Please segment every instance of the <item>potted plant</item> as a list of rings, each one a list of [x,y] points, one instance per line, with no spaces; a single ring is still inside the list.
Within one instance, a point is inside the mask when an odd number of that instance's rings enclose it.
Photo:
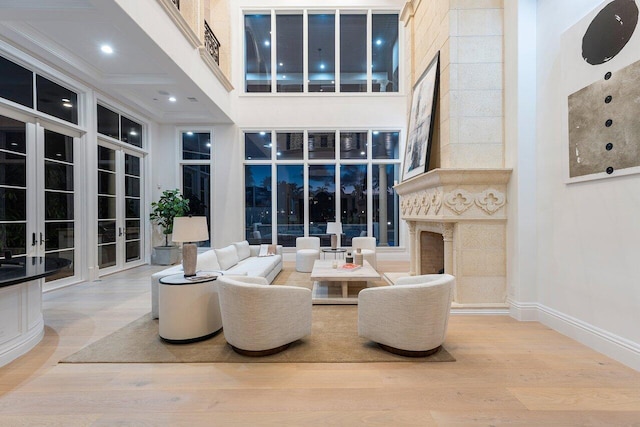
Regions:
[[[165,242],[164,246],[158,246],[154,247],[153,256],[153,264],[168,265],[173,264],[179,261],[179,248],[175,245],[169,245],[168,237],[173,231],[173,222],[175,217],[182,216],[186,214],[189,210],[189,200],[184,198],[178,189],[172,190],[165,190],[162,194],[158,202],[152,202],[151,205],[152,210],[150,216],[150,220],[160,226],[165,237]]]

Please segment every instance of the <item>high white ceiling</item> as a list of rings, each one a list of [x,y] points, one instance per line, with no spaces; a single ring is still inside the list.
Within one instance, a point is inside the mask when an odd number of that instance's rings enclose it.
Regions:
[[[225,123],[231,120],[185,73],[113,0],[0,0],[0,37],[5,40],[99,90],[102,94],[112,98],[157,121],[165,123]],[[115,49],[113,55],[105,55],[99,47],[107,42]],[[176,96],[177,102],[173,103],[168,101],[169,96]],[[216,79],[212,72],[211,79]]]

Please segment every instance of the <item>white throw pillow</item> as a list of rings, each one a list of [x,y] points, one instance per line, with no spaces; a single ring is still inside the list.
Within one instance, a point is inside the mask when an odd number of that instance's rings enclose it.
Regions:
[[[197,270],[208,271],[220,270],[221,268],[214,250],[209,250],[199,255],[198,254],[197,263]]]
[[[243,259],[249,258],[251,253],[250,248],[248,241],[244,240],[246,241],[236,242],[232,244],[236,247],[238,257],[238,261],[245,260]]]
[[[215,253],[217,257],[220,266],[222,270],[227,270],[237,264],[239,260],[237,252],[235,245],[230,245],[220,249],[215,249]]]

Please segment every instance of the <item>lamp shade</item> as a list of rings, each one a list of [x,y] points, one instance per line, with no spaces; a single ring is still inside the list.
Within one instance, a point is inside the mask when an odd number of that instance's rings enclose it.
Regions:
[[[184,217],[178,217],[174,218],[173,226],[172,241],[180,243],[181,242],[195,242],[204,241],[209,239],[209,235],[206,217],[202,216],[186,216]]]
[[[327,225],[326,234],[342,234],[342,224],[339,222],[327,222]]]

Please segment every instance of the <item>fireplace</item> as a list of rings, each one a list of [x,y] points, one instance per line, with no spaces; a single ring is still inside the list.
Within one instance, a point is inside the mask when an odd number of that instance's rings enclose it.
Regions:
[[[506,187],[511,173],[511,169],[436,169],[394,186],[400,197],[401,217],[407,222],[409,230],[410,275],[438,273],[442,269],[456,277],[456,288],[454,292],[454,306],[473,308],[506,308],[506,220]]]

